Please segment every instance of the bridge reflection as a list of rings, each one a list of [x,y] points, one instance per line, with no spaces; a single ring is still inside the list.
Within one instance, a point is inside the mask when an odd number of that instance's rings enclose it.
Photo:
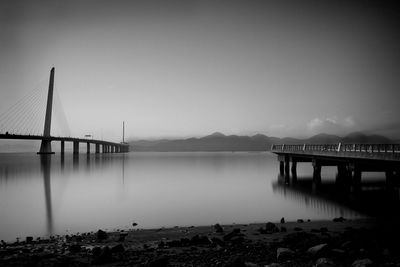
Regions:
[[[0,187],[3,183],[6,187],[8,183],[18,183],[22,180],[29,180],[37,177],[43,179],[44,206],[45,214],[46,233],[49,237],[58,231],[54,227],[54,207],[53,203],[54,199],[52,195],[52,176],[57,176],[61,173],[64,181],[67,181],[69,176],[73,175],[77,172],[89,172],[93,170],[103,170],[113,164],[117,161],[121,162],[122,174],[122,185],[124,182],[125,153],[120,154],[92,154],[85,157],[74,156],[65,158],[62,154],[58,156],[47,154],[41,154],[38,163],[38,158],[28,154],[17,154],[1,155],[0,162]],[[56,208],[58,203],[56,195]]]
[[[45,154],[41,154],[40,157],[41,165],[41,169],[43,177],[44,185],[45,200],[46,210],[46,215],[47,231],[48,235],[52,235],[53,233],[53,217],[51,191],[51,155]]]
[[[322,183],[316,183],[313,177],[296,177],[278,174],[277,180],[272,183],[273,192],[280,194],[287,198],[300,202],[313,209],[317,209],[333,217],[338,215],[350,218],[370,216],[375,217],[396,217],[400,216],[400,194],[399,187],[390,186],[384,181],[374,179],[363,183],[356,191],[351,184],[342,183],[341,179],[338,177],[333,181],[326,181]]]

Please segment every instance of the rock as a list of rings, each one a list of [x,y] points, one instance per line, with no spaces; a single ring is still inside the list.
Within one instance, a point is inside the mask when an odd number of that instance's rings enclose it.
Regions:
[[[284,224],[285,222],[285,220],[283,216],[280,221],[281,224]]]
[[[328,230],[326,227],[321,227],[320,230],[321,233],[325,233],[329,231]]]
[[[118,242],[122,242],[125,241],[125,240],[128,235],[128,233],[126,232],[121,232],[119,236]]]
[[[134,227],[138,225],[136,222],[133,222],[132,225]]]
[[[94,260],[94,264],[103,264],[108,263],[112,261],[112,254],[111,249],[107,246],[101,250],[100,256],[99,254]]]
[[[345,256],[346,256],[346,251],[341,249],[332,249],[330,252],[331,255],[337,257],[337,258],[341,258]]]
[[[226,267],[246,267],[246,265],[242,257],[238,256],[231,258],[225,266]]]
[[[73,244],[69,246],[69,251],[72,253],[77,253],[81,251],[81,245],[77,244]]]
[[[294,252],[294,251],[288,248],[278,248],[277,251],[277,260],[284,261],[282,260],[287,260],[293,258],[295,253]]]
[[[225,242],[221,239],[216,237],[213,237],[211,240],[213,244],[217,245],[222,247],[225,246]]]
[[[327,248],[327,244],[326,243],[324,244],[320,244],[312,247],[307,250],[307,254],[308,253],[314,256],[320,255],[324,252],[325,252]]]
[[[303,219],[299,219],[298,218],[297,223],[304,223],[304,220]]]
[[[342,217],[337,217],[339,218],[335,218],[334,217],[333,222],[344,222],[346,219]]]
[[[94,247],[92,250],[92,255],[94,258],[98,257],[101,253],[101,248],[99,247]]]
[[[180,241],[182,246],[190,246],[191,242],[191,240],[187,238],[181,238]]]
[[[26,243],[28,243],[28,244],[33,242],[33,237],[31,236],[27,236],[26,239]]]
[[[370,259],[366,258],[366,259],[355,260],[352,264],[351,267],[365,267],[372,266],[373,264],[373,263]]]
[[[210,245],[212,243],[208,237],[206,236],[198,235],[194,235],[196,236],[193,236],[190,242],[191,245]]]
[[[325,258],[320,258],[315,262],[317,263],[313,266],[316,267],[333,267],[337,266],[331,259]]]
[[[150,262],[149,262],[147,266],[150,267],[165,267],[169,265],[169,261],[168,257],[164,256],[165,257],[161,257],[154,260]]]
[[[284,227],[282,226],[280,230],[282,232],[287,232],[287,231],[286,227]]]
[[[248,267],[257,267],[260,266],[256,264],[251,262],[245,262],[245,266]]]
[[[231,238],[230,241],[232,244],[240,244],[244,242],[244,240],[245,240],[243,236],[235,236]]]
[[[226,234],[223,238],[224,241],[228,241],[233,238],[233,237],[239,235],[240,233],[240,229],[238,228],[234,228],[236,229],[233,229],[230,233]]]
[[[269,222],[267,224],[266,222],[266,227],[265,229],[267,233],[272,233],[279,232],[279,228],[273,223]]]
[[[168,247],[182,247],[182,244],[180,240],[171,240],[173,241],[168,241],[167,243]]]
[[[295,231],[303,231],[303,229],[299,227],[295,227],[294,230]]]
[[[341,248],[346,250],[352,248],[354,245],[352,241],[344,241],[346,242],[342,243]]]
[[[264,266],[265,267],[282,267],[282,265],[278,263],[273,263],[269,264]]]
[[[214,229],[216,233],[223,233],[224,231],[223,227],[219,224],[218,223],[214,225]]]
[[[111,252],[114,253],[121,253],[125,251],[125,249],[123,245],[122,244],[119,244],[115,245],[115,246],[111,248]]]
[[[96,234],[97,240],[102,241],[100,240],[104,240],[108,238],[108,234],[105,232],[101,230],[98,230]]]

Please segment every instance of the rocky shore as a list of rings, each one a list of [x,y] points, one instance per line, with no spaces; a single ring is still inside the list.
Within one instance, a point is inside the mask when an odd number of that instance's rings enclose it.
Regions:
[[[127,231],[105,232],[101,230],[94,232],[73,235],[55,236],[47,239],[26,237],[26,240],[12,243],[1,242],[0,255],[0,266],[245,266],[249,267],[258,266],[309,266],[324,267],[347,266],[355,267],[370,266],[400,266],[400,249],[398,220],[347,220],[343,218],[336,218],[331,221],[309,221],[300,219],[296,222],[285,222],[283,217],[280,221],[273,223],[241,225],[218,225],[199,227],[179,227],[148,230],[134,229]]]

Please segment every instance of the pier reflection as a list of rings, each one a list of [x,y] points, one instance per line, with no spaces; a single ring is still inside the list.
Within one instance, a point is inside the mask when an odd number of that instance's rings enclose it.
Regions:
[[[53,215],[52,206],[51,185],[51,155],[45,154],[41,154],[40,157],[41,165],[41,169],[43,177],[44,185],[45,200],[46,212],[47,234],[52,236],[53,232]]]
[[[339,215],[345,217],[363,217],[367,216],[376,217],[400,217],[400,194],[399,187],[389,186],[384,181],[374,180],[366,181],[355,190],[351,184],[343,183],[339,176],[334,180],[320,182],[316,182],[312,177],[304,177],[290,176],[278,174],[276,181],[272,181],[272,188],[274,193],[281,194],[286,198],[294,200],[311,208],[319,210],[333,217]]]

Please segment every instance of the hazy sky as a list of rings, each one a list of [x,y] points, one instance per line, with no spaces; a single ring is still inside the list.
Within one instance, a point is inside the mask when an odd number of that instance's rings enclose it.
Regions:
[[[271,136],[307,136],[321,132],[343,134],[358,130],[398,137],[400,132],[399,106],[400,52],[399,10],[393,5],[379,1],[137,1],[35,1],[1,0],[0,8],[0,113],[40,83],[47,87],[49,71],[53,65],[56,69],[56,85],[72,134],[78,136],[89,133],[99,138],[118,140],[123,119],[127,122],[127,135],[132,138],[201,136],[217,131],[227,134],[249,134],[262,133]]]

